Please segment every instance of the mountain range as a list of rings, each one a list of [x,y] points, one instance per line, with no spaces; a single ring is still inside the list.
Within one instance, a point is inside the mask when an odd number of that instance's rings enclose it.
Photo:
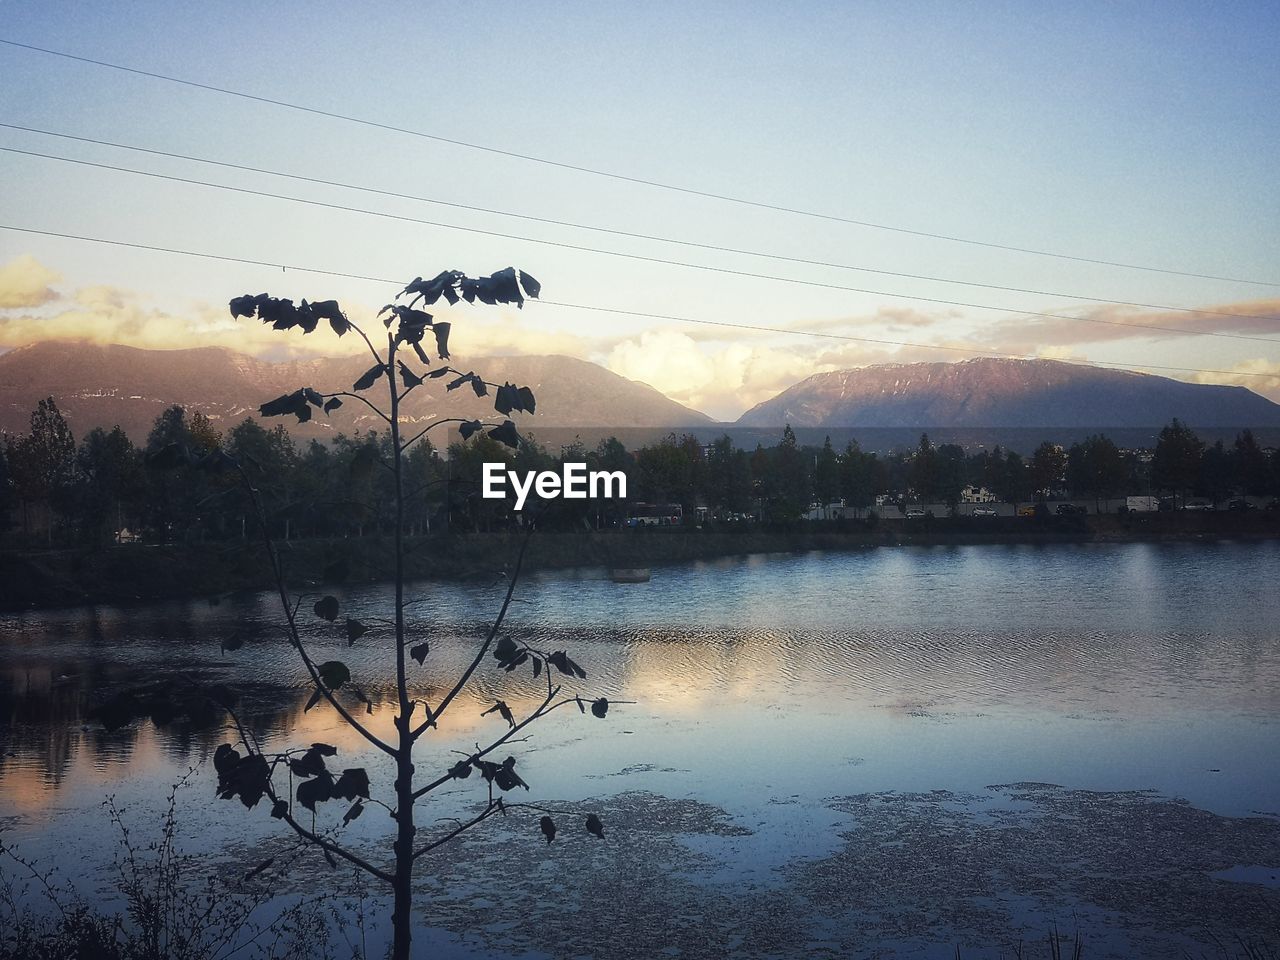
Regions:
[[[530,386],[537,399],[537,414],[514,417],[523,433],[584,427],[584,434],[606,436],[610,431],[688,429],[701,435],[722,427],[781,429],[787,422],[797,428],[1157,428],[1176,416],[1195,427],[1280,427],[1280,406],[1243,387],[1193,384],[1158,376],[1045,360],[974,359],[955,363],[884,364],[811,376],[746,412],[734,425],[723,424],[674,401],[647,384],[623,378],[596,364],[563,355],[453,358],[451,367],[474,370],[488,380]],[[257,413],[259,404],[307,385],[326,392],[348,389],[371,364],[363,356],[271,362],[217,347],[165,351],[60,341],[31,344],[0,355],[0,431],[24,433],[37,401],[52,394],[78,438],[94,427],[122,426],[137,443],[144,441],[157,415],[174,403],[204,413],[222,431]],[[439,417],[492,417],[492,398],[477,398],[469,386],[447,392],[444,379],[429,379],[411,393],[402,409],[408,420],[425,421]],[[382,421],[361,405],[349,400],[340,410],[299,426],[291,416],[278,420],[300,437],[322,437],[382,427]]]
[[[308,385],[326,393],[348,389],[372,365],[369,356],[269,362],[223,348],[211,347],[166,351],[62,341],[35,343],[0,355],[0,430],[21,434],[29,428],[29,415],[40,399],[53,395],[77,438],[95,427],[121,426],[137,442],[144,441],[157,415],[175,403],[208,416],[222,431],[256,414],[261,403]],[[617,375],[596,364],[564,355],[454,358],[449,365],[475,371],[489,381],[531,387],[538,403],[535,416],[516,414],[518,429],[561,426],[690,427],[712,424],[710,417],[676,403],[650,386]],[[429,379],[410,393],[401,411],[410,421],[426,421],[437,417],[494,418],[492,395],[479,399],[468,385],[448,392],[448,378]],[[349,400],[329,418],[318,412],[311,422],[300,426],[291,415],[278,419],[298,436],[328,436],[383,427],[382,421],[361,404]]]
[[[1244,387],[1196,384],[1126,370],[1108,369],[1056,361],[979,358],[953,363],[886,364],[813,375],[744,413],[736,425],[747,427],[872,427],[880,428],[981,427],[1146,427],[1163,425],[1174,417],[1200,427],[1247,427],[1280,426],[1280,406]]]

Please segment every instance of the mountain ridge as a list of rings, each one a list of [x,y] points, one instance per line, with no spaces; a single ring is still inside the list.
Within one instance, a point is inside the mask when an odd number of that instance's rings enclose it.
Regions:
[[[973,359],[949,363],[886,364],[814,374],[745,412],[736,422],[738,426],[779,427],[786,423],[809,427],[1086,427],[1090,426],[1143,427],[1162,425],[1176,416],[1193,426],[1280,426],[1280,406],[1244,387],[1188,383],[1161,376],[1129,370],[1115,370],[1051,360]]]
[[[371,364],[369,357],[313,358],[270,361],[218,346],[163,350],[72,341],[42,341],[0,353],[0,430],[18,434],[27,431],[30,413],[40,399],[53,395],[77,438],[96,427],[122,426],[135,442],[144,442],[156,416],[173,403],[204,413],[223,431],[249,416],[257,416],[259,404],[306,385],[327,392],[346,390]],[[676,427],[712,424],[711,417],[676,403],[651,386],[622,377],[588,361],[562,355],[454,357],[449,366],[476,371],[489,380],[530,386],[538,400],[537,414],[513,416],[520,430],[565,426]],[[427,380],[407,397],[401,411],[409,422],[445,417],[493,418],[492,397],[477,398],[469,387],[447,392],[447,379]],[[277,420],[300,437],[322,437],[381,427],[383,422],[361,404],[349,402],[329,418],[320,415],[300,426],[291,416]]]

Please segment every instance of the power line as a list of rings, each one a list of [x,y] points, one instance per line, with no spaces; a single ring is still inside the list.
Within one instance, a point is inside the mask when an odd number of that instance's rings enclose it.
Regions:
[[[0,44],[203,90],[223,95],[284,108],[318,116],[570,171],[759,209],[919,237],[1076,262],[1192,278],[1275,287],[1280,287],[1280,282],[1216,275],[1066,254],[896,226],[693,188],[599,169],[477,143],[258,95],[6,39],[0,38]]]
[[[668,266],[675,266],[733,276],[950,306],[1017,314],[1023,316],[1135,328],[1150,332],[1163,332],[1181,335],[1204,336],[1278,344],[1280,340],[1243,334],[1196,330],[1135,322],[1017,309],[986,304],[880,290],[754,272],[592,247],[583,245],[513,234],[317,200],[286,195],[74,158],[0,146],[0,151],[191,185],[195,185],[247,195],[284,201],[474,234]],[[1274,318],[1243,315],[1231,315],[1251,320]]]
[[[508,211],[297,174],[133,145],[0,122],[0,128],[10,129],[73,141],[286,179],[511,218],[641,240],[673,244],[717,252],[756,257],[803,265],[837,269],[895,277],[1040,296],[1081,300],[1101,304],[1249,320],[1275,318],[1221,311],[1112,299],[1080,294],[1059,292],[880,269],[851,264],[796,257],[669,237],[659,236]],[[143,171],[128,171],[146,175]]]
[[[1070,364],[1115,367],[1122,369],[1140,368],[1220,375],[1274,378],[1274,374],[1218,370],[1178,366],[1085,359],[1065,360],[1034,355],[984,352],[981,348],[902,341],[761,325],[736,323],[628,310],[595,305],[543,300],[527,300],[531,304],[607,313],[618,315],[778,334],[934,350],[952,351],[998,359],[1037,360],[1051,360]],[[334,277],[398,285],[403,285],[405,280],[337,271],[305,266],[200,252],[168,247],[0,224],[0,229],[32,235],[81,241],[188,257],[302,272]]]

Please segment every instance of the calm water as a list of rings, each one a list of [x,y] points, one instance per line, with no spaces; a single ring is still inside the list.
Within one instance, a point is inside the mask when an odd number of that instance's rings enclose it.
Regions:
[[[514,633],[545,649],[565,649],[590,672],[581,692],[625,701],[604,722],[566,709],[534,726],[535,740],[513,746],[532,801],[554,806],[591,798],[610,815],[605,845],[574,834],[544,853],[534,819],[471,842],[441,867],[460,878],[449,890],[433,886],[432,936],[445,955],[590,953],[644,956],[673,945],[686,956],[781,955],[954,956],[987,956],[1056,922],[1085,930],[1096,956],[1194,945],[1207,929],[1263,936],[1280,903],[1280,600],[1280,543],[885,549],[856,553],[759,556],[655,569],[650,584],[617,586],[592,569],[541,574],[523,580],[508,620]],[[325,707],[304,714],[305,678],[280,633],[271,596],[0,617],[0,822],[8,839],[72,874],[91,895],[109,897],[103,870],[113,844],[100,804],[109,793],[145,821],[175,779],[227,737],[140,725],[108,735],[85,719],[87,707],[142,675],[216,675],[243,687],[255,725],[272,745],[334,742],[343,765],[381,766]],[[465,660],[505,587],[419,584],[413,631],[433,646],[417,687],[430,703]],[[181,808],[188,846],[238,863],[235,852],[279,836],[274,820],[213,798],[213,771],[200,768]],[[454,762],[449,752],[498,735],[503,722],[479,714],[499,696],[515,707],[538,693],[527,677],[499,673],[490,661],[424,753],[419,771]],[[520,889],[565,930],[555,942],[533,928],[478,924],[476,894],[530,856]],[[379,628],[349,649],[330,626],[305,615],[318,660],[341,656],[377,705],[370,725],[389,736]],[[571,855],[592,865],[577,889],[565,889],[544,875],[542,857]],[[425,820],[461,813],[479,797],[472,777],[425,809]],[[388,598],[382,587],[343,594],[344,614],[373,617]],[[346,830],[356,846],[386,835],[387,819],[367,815]],[[250,642],[223,657],[218,643],[239,630]],[[648,870],[654,878],[639,895],[633,879]]]

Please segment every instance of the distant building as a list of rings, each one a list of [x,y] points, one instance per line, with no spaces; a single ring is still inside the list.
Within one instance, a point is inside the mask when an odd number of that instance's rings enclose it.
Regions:
[[[970,485],[963,488],[960,495],[960,503],[994,503],[999,501],[999,498],[985,487],[975,487]]]

